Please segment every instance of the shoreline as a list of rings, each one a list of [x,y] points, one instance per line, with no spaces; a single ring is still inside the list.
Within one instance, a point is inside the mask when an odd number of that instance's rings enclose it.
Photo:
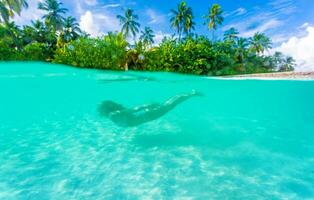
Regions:
[[[227,76],[223,76],[220,78],[227,79],[252,79],[271,80],[314,80],[314,72],[276,72],[272,73],[267,73],[253,74],[237,75]]]

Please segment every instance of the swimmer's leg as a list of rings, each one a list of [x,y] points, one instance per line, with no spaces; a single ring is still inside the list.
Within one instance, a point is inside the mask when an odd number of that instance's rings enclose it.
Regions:
[[[166,106],[170,109],[172,109],[178,105],[191,98],[195,96],[202,96],[202,94],[197,92],[193,90],[191,93],[186,94],[178,95],[172,98],[165,102],[164,106]]]
[[[159,103],[145,105],[139,106],[129,110],[131,111],[130,112],[134,113],[143,112],[141,111],[148,112],[155,111],[159,110],[165,112],[167,112],[172,109],[179,104],[185,101],[194,96],[202,96],[202,94],[197,92],[193,90],[191,93],[187,94],[178,95],[170,99],[163,104],[157,104]]]
[[[196,93],[194,90],[192,93],[186,94],[178,95],[170,99],[164,103],[162,104],[152,104],[139,106],[132,109],[128,109],[123,111],[123,117],[125,117],[122,121],[125,126],[135,126],[148,122],[155,120],[161,117],[172,110],[173,109],[178,105],[192,97],[196,96],[200,96],[202,94]],[[116,121],[121,121],[121,118],[117,118]],[[121,116],[122,112],[120,115]]]

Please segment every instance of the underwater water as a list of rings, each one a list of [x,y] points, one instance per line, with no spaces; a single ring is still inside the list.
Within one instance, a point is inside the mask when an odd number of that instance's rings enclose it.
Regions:
[[[165,73],[116,72],[80,69],[57,65],[38,63],[0,63],[0,200],[47,199],[91,199],[95,200],[102,199],[314,199],[314,81],[225,80]],[[161,112],[166,101],[195,91],[203,95],[191,97],[152,120],[133,126],[122,126],[116,121],[123,120],[118,117],[115,121],[99,112],[100,105],[105,101],[114,102],[130,110],[139,106],[159,102]],[[140,115],[148,111],[144,109]]]

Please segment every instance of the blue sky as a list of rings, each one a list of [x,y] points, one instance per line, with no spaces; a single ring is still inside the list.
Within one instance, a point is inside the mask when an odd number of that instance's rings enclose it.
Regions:
[[[303,39],[308,37],[311,31],[310,28],[314,28],[314,4],[313,0],[214,0],[186,0],[187,4],[192,7],[195,16],[196,26],[195,32],[198,34],[211,35],[203,24],[202,16],[208,12],[208,8],[214,3],[220,4],[224,11],[225,20],[218,32],[220,34],[225,30],[231,27],[237,28],[240,32],[242,36],[248,37],[258,31],[264,32],[272,38],[275,47],[280,47],[294,38]],[[93,35],[98,36],[109,31],[115,31],[120,29],[119,22],[116,18],[116,14],[121,14],[125,8],[132,8],[139,15],[142,28],[149,25],[155,32],[157,41],[161,40],[163,36],[167,36],[175,33],[170,27],[169,19],[170,9],[175,8],[180,1],[178,0],[96,0],[61,0],[65,7],[69,9],[69,15],[75,16],[83,29]],[[40,0],[29,0],[30,8],[23,12],[21,16],[16,18],[17,24],[25,24],[29,23],[30,19],[41,18],[43,13],[37,10],[37,5]],[[310,49],[314,55],[314,49]]]
[[[209,34],[206,27],[203,24],[202,16],[207,13],[208,9],[213,3],[217,3],[221,5],[224,11],[225,19],[224,23],[220,30],[221,32],[232,26],[237,27],[243,36],[251,36],[254,32],[259,31],[265,32],[272,37],[275,43],[279,43],[288,39],[291,35],[302,34],[301,27],[305,24],[314,24],[314,3],[309,0],[218,0],[214,1],[206,0],[187,0],[188,5],[192,7],[195,16],[196,26],[195,32],[199,34]],[[180,1],[176,0],[160,0],[156,1],[142,0],[133,0],[129,1],[123,0],[62,0],[65,7],[69,9],[69,15],[75,16],[79,21],[92,19],[89,26],[87,21],[84,28],[96,35],[98,35],[103,32],[116,30],[120,28],[115,16],[122,13],[124,8],[132,8],[139,15],[142,28],[146,26],[152,27],[155,32],[161,34],[172,34],[173,32],[170,27],[169,20],[170,9],[175,8]],[[39,0],[30,0],[30,10],[37,9],[35,7]],[[28,18],[23,18],[23,23],[27,23]],[[88,29],[95,28],[94,32]],[[34,15],[37,11],[33,12]]]
[[[232,26],[238,28],[243,36],[251,36],[254,32],[259,31],[265,32],[272,37],[275,43],[279,43],[284,41],[292,35],[297,34],[301,34],[299,28],[306,23],[310,24],[314,24],[314,2],[310,3],[311,0],[229,0],[207,1],[209,0],[187,0],[188,5],[193,9],[197,26],[195,31],[199,34],[209,34],[207,28],[203,24],[202,16],[207,13],[208,9],[212,3],[219,3],[225,12],[225,21],[220,30],[224,30]],[[169,13],[170,9],[175,8],[180,1],[168,0],[149,1],[147,0],[127,1],[107,0],[97,0],[73,1],[64,0],[65,7],[68,7],[72,14],[80,19],[82,13],[76,9],[77,4],[81,4],[82,9],[101,14],[109,18],[123,12],[123,9],[129,7],[135,10],[140,17],[141,26],[151,26],[155,32],[160,32],[166,34],[172,34],[173,32],[169,25]],[[100,29],[104,32],[112,28],[107,24],[102,27],[100,24]],[[118,28],[115,25],[112,29]]]

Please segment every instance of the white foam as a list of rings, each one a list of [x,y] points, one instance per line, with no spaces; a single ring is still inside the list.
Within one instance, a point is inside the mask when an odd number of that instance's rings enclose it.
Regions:
[[[295,77],[287,78],[281,78],[263,77],[206,77],[206,79],[210,79],[225,80],[261,80],[268,81],[266,80],[277,81],[314,81],[314,79],[312,78],[293,78]]]

